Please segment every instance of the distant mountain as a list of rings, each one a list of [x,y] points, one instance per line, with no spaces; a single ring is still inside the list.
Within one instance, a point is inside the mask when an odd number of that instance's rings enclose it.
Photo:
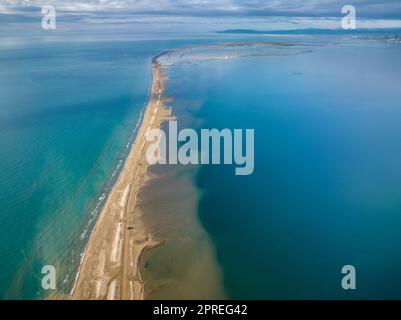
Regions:
[[[232,34],[244,34],[261,35],[266,34],[299,35],[359,35],[363,35],[367,34],[372,35],[372,34],[383,35],[388,35],[401,34],[401,28],[391,28],[369,29],[357,29],[353,30],[337,29],[324,29],[308,28],[306,29],[280,30],[264,30],[242,29],[231,29],[220,31],[217,33]]]

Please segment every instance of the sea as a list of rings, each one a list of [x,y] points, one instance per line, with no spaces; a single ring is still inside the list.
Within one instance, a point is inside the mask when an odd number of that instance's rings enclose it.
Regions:
[[[154,21],[148,21],[148,30],[138,32],[138,23],[104,25],[88,20],[76,22],[66,18],[57,30],[44,32],[36,22],[7,22],[1,26],[3,35],[0,46],[0,297],[4,299],[41,299],[56,294],[69,296],[87,243],[101,209],[123,165],[137,132],[150,92],[152,58],[163,52],[166,66],[168,105],[172,107],[180,128],[255,129],[255,170],[250,176],[236,176],[232,165],[151,166],[148,182],[141,192],[140,207],[149,229],[165,243],[145,253],[141,265],[147,298],[322,299],[401,298],[401,78],[401,43],[394,33],[332,34],[281,35],[219,33],[220,24],[207,31],[152,29]],[[48,291],[42,286],[43,266],[55,266],[58,289]],[[352,265],[356,273],[356,290],[344,290],[342,267]]]

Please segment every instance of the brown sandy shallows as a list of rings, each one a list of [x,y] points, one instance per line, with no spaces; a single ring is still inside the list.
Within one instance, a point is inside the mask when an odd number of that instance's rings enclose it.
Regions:
[[[124,167],[100,215],[87,247],[72,294],[72,299],[144,299],[144,284],[139,273],[139,266],[141,255],[145,249],[156,246],[160,244],[146,230],[139,214],[136,209],[138,192],[144,181],[148,166],[146,159],[146,132],[151,128],[160,128],[162,122],[172,117],[171,110],[164,107],[163,103],[165,99],[164,92],[166,80],[163,67],[159,65],[155,59],[152,65],[153,75],[151,97],[146,109],[142,123],[135,142],[128,156]]]

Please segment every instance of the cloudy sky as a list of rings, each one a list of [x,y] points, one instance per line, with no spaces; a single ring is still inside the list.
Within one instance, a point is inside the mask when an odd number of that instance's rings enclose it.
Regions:
[[[0,0],[0,12],[9,12],[7,13],[26,11],[32,10],[33,7],[40,7],[46,4],[53,4],[58,10],[67,11],[115,11],[136,14],[157,14],[203,16],[235,16],[239,15],[250,16],[304,16],[309,17],[338,16],[341,12],[342,5],[349,4],[356,6],[358,15],[371,18],[401,18],[401,0]]]

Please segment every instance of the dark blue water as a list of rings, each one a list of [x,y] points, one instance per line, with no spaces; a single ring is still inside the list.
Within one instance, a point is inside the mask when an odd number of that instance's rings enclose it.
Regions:
[[[202,194],[198,209],[203,224],[212,237],[224,275],[225,286],[231,298],[401,298],[401,126],[401,46],[382,42],[360,41],[355,39],[342,46],[326,45],[310,47],[311,52],[297,55],[281,55],[177,65],[169,71],[171,79],[170,90],[177,104],[188,108],[195,118],[202,120],[201,128],[255,128],[255,170],[253,175],[243,177],[235,176],[233,166],[201,166],[196,183]],[[357,290],[346,291],[341,288],[341,267],[351,264],[356,268]],[[191,111],[193,104],[200,104],[201,108]]]

